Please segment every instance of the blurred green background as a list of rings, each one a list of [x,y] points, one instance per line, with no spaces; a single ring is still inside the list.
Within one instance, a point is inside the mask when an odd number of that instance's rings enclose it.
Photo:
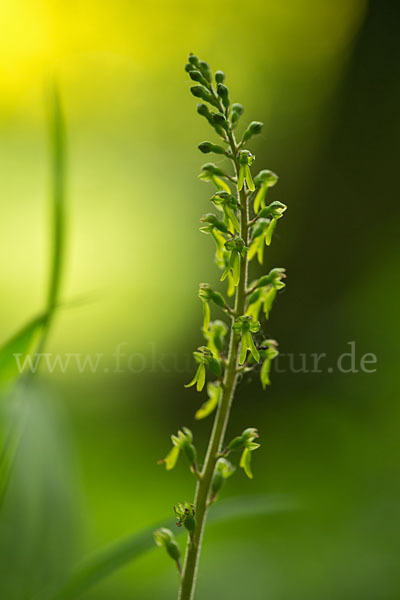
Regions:
[[[244,124],[256,119],[265,122],[263,134],[252,143],[257,167],[275,170],[281,177],[273,196],[290,207],[266,259],[266,267],[286,266],[289,282],[273,311],[265,333],[279,340],[281,353],[296,355],[296,369],[301,369],[299,354],[327,353],[320,373],[274,373],[272,387],[264,394],[256,380],[243,383],[237,397],[228,434],[256,424],[263,443],[254,460],[255,479],[250,483],[241,472],[228,483],[223,495],[284,494],[298,509],[209,527],[204,545],[197,597],[264,600],[390,600],[399,598],[399,417],[397,365],[399,358],[399,242],[398,167],[400,60],[397,26],[399,7],[395,0],[301,0],[244,2],[217,0],[199,3],[114,1],[13,0],[1,2],[0,75],[0,151],[2,212],[0,241],[1,335],[2,342],[43,307],[49,262],[49,150],[45,92],[49,79],[58,79],[68,127],[68,216],[66,266],[62,297],[67,302],[83,299],[59,310],[48,346],[48,352],[102,355],[99,369],[81,373],[72,362],[66,373],[41,371],[39,388],[27,398],[26,422],[0,524],[1,597],[14,600],[36,599],[43,588],[63,578],[84,556],[124,536],[170,516],[174,502],[193,497],[193,482],[182,465],[169,474],[155,464],[169,449],[169,435],[183,425],[194,428],[199,448],[205,448],[211,421],[193,423],[193,414],[201,401],[194,391],[182,389],[194,369],[189,355],[200,342],[201,305],[197,297],[198,281],[218,282],[211,242],[198,232],[198,218],[207,211],[210,189],[196,178],[203,160],[195,145],[211,136],[205,121],[197,117],[183,66],[190,50],[225,72],[233,100],[245,104]],[[84,596],[87,600],[174,599],[177,585],[175,572],[162,552],[153,552],[122,569]],[[349,351],[349,341],[355,341],[357,363],[366,352],[377,355],[376,373],[342,373],[334,366],[338,355]],[[133,359],[121,358],[122,372],[114,373],[118,344]]]

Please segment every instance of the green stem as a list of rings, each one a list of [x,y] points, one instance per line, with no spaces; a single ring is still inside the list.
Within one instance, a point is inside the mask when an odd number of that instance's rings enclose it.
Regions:
[[[238,376],[237,368],[240,345],[240,337],[231,328],[228,359],[224,376],[222,397],[216,415],[204,465],[200,479],[197,484],[195,499],[196,528],[192,536],[188,541],[178,600],[193,600],[203,537],[208,509],[208,501],[213,477],[219,453],[222,449]],[[235,305],[235,315],[242,315],[245,311],[248,265],[247,255],[241,258],[240,273],[240,280],[236,290]],[[241,236],[247,246],[248,240],[248,208],[246,192],[243,188],[240,192],[241,216]],[[237,175],[239,168],[237,158],[237,147],[233,132],[228,133],[236,171]]]
[[[65,190],[66,168],[65,124],[58,87],[54,84],[50,92],[50,133],[52,158],[52,218],[53,222],[51,247],[52,247],[51,263],[46,313],[47,314],[37,352],[42,352],[48,337],[58,302],[64,260],[65,216],[65,210],[66,194]]]

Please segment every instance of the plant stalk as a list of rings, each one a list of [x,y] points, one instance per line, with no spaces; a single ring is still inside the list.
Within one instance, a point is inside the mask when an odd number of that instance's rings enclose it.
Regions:
[[[178,600],[193,600],[195,589],[200,555],[208,508],[208,503],[212,481],[219,454],[222,449],[226,430],[229,420],[231,407],[238,378],[238,361],[240,346],[240,336],[231,329],[228,358],[224,376],[222,397],[216,414],[203,469],[197,485],[194,503],[195,507],[196,527],[192,537],[188,538],[186,553]],[[236,290],[235,301],[235,315],[242,315],[245,311],[248,265],[247,255],[240,258],[240,280]],[[239,193],[237,189],[240,198],[241,212],[241,236],[245,243],[248,244],[248,201],[246,192],[244,188]],[[239,173],[238,150],[233,132],[229,131],[228,135],[233,156],[233,160],[237,177]]]

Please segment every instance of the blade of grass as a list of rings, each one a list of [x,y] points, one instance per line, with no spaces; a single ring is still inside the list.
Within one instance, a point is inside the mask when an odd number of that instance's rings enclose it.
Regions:
[[[58,87],[54,83],[49,96],[49,113],[51,148],[52,204],[52,248],[46,312],[31,321],[6,343],[0,351],[0,397],[16,382],[22,373],[17,362],[15,355],[20,355],[21,364],[24,364],[25,357],[36,349],[37,354],[42,352],[47,340],[55,311],[57,307],[64,261],[65,217],[65,203],[66,199],[65,188],[66,166],[65,123]],[[4,434],[1,442],[0,465],[0,509],[6,493],[14,458],[21,434],[21,427],[13,425],[8,432]],[[39,359],[34,369],[24,375],[28,377],[34,375],[39,365]]]
[[[20,330],[10,339],[6,342],[0,350],[0,394],[3,393],[13,385],[21,374],[15,355],[20,355],[20,364],[23,364],[25,357],[33,351],[41,337],[44,326],[47,320],[47,314],[45,313],[33,319]]]
[[[66,182],[66,135],[65,120],[58,88],[55,82],[49,91],[49,112],[50,134],[52,190],[51,194],[52,214],[52,229],[50,274],[47,301],[47,310],[48,316],[39,346],[39,352],[43,349],[46,343],[58,301],[64,264],[65,246]]]
[[[152,526],[121,540],[98,552],[93,556],[87,559],[81,567],[61,589],[55,593],[42,596],[34,600],[72,600],[78,598],[84,593],[116,571],[155,547],[153,533],[160,525],[174,529],[177,535],[183,534],[183,528],[179,529],[175,528],[175,521],[171,519],[166,522]],[[210,515],[210,522],[218,523],[239,518],[257,517],[292,510],[296,508],[293,502],[282,496],[259,495],[235,498],[223,501],[217,504]]]

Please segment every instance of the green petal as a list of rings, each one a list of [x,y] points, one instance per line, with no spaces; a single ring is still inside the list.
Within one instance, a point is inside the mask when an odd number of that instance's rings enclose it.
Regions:
[[[255,186],[252,178],[250,169],[249,165],[245,165],[245,175],[247,186],[250,191],[254,191],[255,190]]]
[[[231,271],[229,264],[224,270],[221,276],[220,280],[221,282],[225,280],[225,279]]]
[[[228,276],[228,288],[227,293],[229,297],[232,297],[234,295],[235,291],[235,287],[231,273],[229,273]]]
[[[253,259],[257,252],[257,238],[256,241],[253,241],[250,246],[248,254],[248,260],[250,261]]]
[[[166,470],[172,470],[175,466],[179,456],[180,450],[178,446],[173,446],[169,453],[167,455],[164,461],[166,468]]]
[[[239,191],[243,188],[245,176],[246,171],[245,170],[246,165],[241,165],[239,171],[239,173],[237,185]]]
[[[262,299],[258,300],[260,301],[255,302],[249,306],[246,312],[247,315],[251,316],[253,321],[258,321],[259,315],[260,310],[262,305]]]
[[[243,451],[240,461],[240,467],[243,468],[247,476],[251,479],[253,478],[253,474],[251,468],[251,451],[247,448],[246,447]]]
[[[208,302],[203,302],[203,332],[207,332],[209,328],[211,316],[210,312],[210,308]]]
[[[190,382],[183,387],[188,388],[194,386],[197,382],[197,386],[199,385],[198,382],[201,370],[201,368],[202,366],[204,371],[205,370],[203,364],[199,364],[199,365],[196,372],[194,377],[193,378]]]
[[[198,368],[197,375],[197,384],[196,388],[198,392],[202,391],[203,387],[204,388],[206,376],[206,373],[204,364],[200,364]]]
[[[265,241],[267,246],[269,246],[271,244],[272,236],[276,226],[277,220],[276,218],[272,219],[267,229],[265,236]]]
[[[240,233],[240,225],[238,220],[233,210],[228,207],[227,206],[226,211],[227,215],[232,224],[234,229],[239,233]]]
[[[241,341],[241,346],[239,360],[239,365],[243,365],[245,361],[247,356],[248,344],[248,340],[249,332],[245,332],[242,334]]]
[[[269,318],[269,314],[272,308],[273,303],[275,299],[277,292],[275,288],[270,288],[270,289],[266,294],[264,298],[263,311],[264,309],[265,316],[267,320]]]
[[[261,186],[258,191],[255,198],[254,203],[254,212],[257,214],[260,208],[263,208],[265,205],[265,199],[267,191],[267,187],[265,186]]]
[[[212,178],[213,182],[219,190],[227,191],[228,193],[232,193],[228,184],[218,177],[215,176]]]
[[[217,259],[222,259],[223,255],[223,251],[225,242],[225,239],[222,234],[218,231],[214,229],[213,231],[212,229],[211,235],[213,238],[216,245],[216,255]]]
[[[260,356],[259,352],[256,347],[253,340],[252,336],[250,332],[248,332],[248,347],[253,357],[256,362],[259,362],[260,358]]]
[[[207,391],[209,396],[208,400],[200,407],[195,414],[195,419],[199,420],[204,418],[211,414],[216,408],[219,402],[222,390],[221,386],[210,383],[207,387]]]
[[[239,256],[237,252],[234,253],[232,269],[233,281],[233,283],[236,287],[239,283],[240,279],[240,260]]]
[[[270,377],[269,377],[271,365],[271,361],[270,359],[266,359],[263,364],[261,368],[260,374],[260,378],[263,389],[265,390],[267,385],[270,385]]]
[[[259,236],[261,237],[257,238],[256,243],[258,244],[257,253],[257,258],[260,265],[262,265],[263,264],[264,250],[263,236]]]

